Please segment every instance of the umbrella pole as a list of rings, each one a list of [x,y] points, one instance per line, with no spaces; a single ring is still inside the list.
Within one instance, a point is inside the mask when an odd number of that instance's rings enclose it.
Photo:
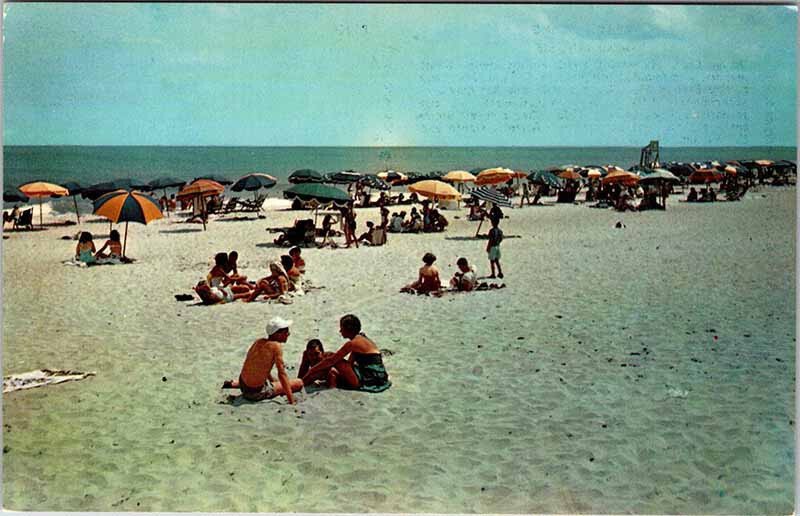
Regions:
[[[482,217],[481,219],[478,228],[476,232],[475,237],[477,237],[478,236],[484,219]]]
[[[42,198],[40,195],[39,199],[40,211],[40,229],[44,228],[43,227],[42,208]]]
[[[80,219],[77,202],[76,196],[73,195],[73,198],[76,214],[78,224],[80,224]]]
[[[123,257],[125,257],[126,249],[127,238],[128,228],[128,221],[126,221],[125,232],[124,236],[123,251]]]
[[[203,224],[204,232],[206,229],[206,206],[205,199],[201,194],[200,198],[201,206],[201,216]]]
[[[167,212],[167,216],[169,217],[169,201],[167,200],[165,207],[165,211]],[[164,198],[167,199],[166,192],[166,188],[163,189]]]

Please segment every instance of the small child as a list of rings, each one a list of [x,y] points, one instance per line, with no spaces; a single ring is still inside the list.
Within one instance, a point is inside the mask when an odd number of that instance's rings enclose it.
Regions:
[[[498,226],[500,218],[494,216],[491,220],[492,228],[488,232],[489,239],[487,243],[486,249],[490,263],[491,271],[489,278],[493,278],[498,277],[502,279],[504,276],[501,268],[500,261],[501,256],[500,249],[500,244],[503,239],[503,233]],[[495,275],[495,267],[497,270],[497,275]]]
[[[96,251],[91,232],[82,232],[79,238],[79,241],[76,247],[75,255],[75,259],[88,265],[96,263],[95,253]]]
[[[454,275],[450,282],[451,285],[455,290],[467,292],[474,290],[477,285],[477,278],[474,266],[470,266],[467,259],[463,257],[460,257],[457,262],[459,269]]]
[[[299,246],[295,246],[289,249],[289,256],[292,258],[294,265],[301,274],[305,274],[305,263],[301,256],[301,249]]]

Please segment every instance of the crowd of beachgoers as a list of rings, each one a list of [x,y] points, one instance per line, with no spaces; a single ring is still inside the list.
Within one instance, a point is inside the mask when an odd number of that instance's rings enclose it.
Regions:
[[[480,235],[480,224],[475,238],[484,239],[490,275],[479,277],[472,257],[462,256],[457,259],[457,270],[449,281],[441,279],[434,252],[425,252],[415,280],[399,288],[399,292],[439,297],[450,292],[467,292],[506,288],[501,258],[503,207],[540,205],[547,202],[584,204],[596,208],[611,208],[621,211],[663,210],[670,195],[687,190],[684,202],[717,202],[717,192],[724,192],[727,201],[740,200],[753,185],[792,183],[796,169],[768,166],[766,161],[750,169],[738,162],[710,162],[687,168],[682,164],[670,167],[681,176],[661,168],[625,171],[615,166],[570,166],[528,175],[501,168],[487,197],[477,190],[465,189],[471,195],[418,192],[411,188],[410,196],[384,188],[373,201],[370,186],[357,180],[347,184],[348,201],[330,203],[338,209],[324,212],[319,228],[315,218],[297,219],[292,227],[270,228],[279,234],[273,245],[288,247],[287,252],[268,262],[268,274],[255,280],[239,273],[237,251],[215,253],[212,270],[192,288],[194,294],[175,295],[178,300],[194,301],[196,296],[205,305],[241,302],[272,301],[291,305],[295,298],[322,286],[306,278],[307,268],[302,253],[303,247],[330,248],[353,248],[385,245],[388,234],[445,232],[450,224],[443,211],[464,206],[467,221],[488,221],[486,234]],[[245,399],[256,401],[284,395],[294,404],[293,394],[305,386],[334,387],[380,392],[391,385],[378,346],[361,331],[361,321],[352,313],[340,319],[340,333],[347,341],[335,352],[326,352],[318,338],[308,341],[296,379],[289,379],[283,362],[281,345],[287,340],[292,322],[278,316],[269,320],[265,337],[255,340],[248,352],[238,379],[225,381],[223,388],[238,388]],[[111,230],[106,242],[97,250],[91,233],[83,230],[74,237],[79,241],[69,262],[83,266],[129,262],[118,230]],[[161,212],[192,213],[185,221],[208,223],[211,215],[230,213],[225,207],[235,204],[224,199],[221,192],[181,199],[180,211],[174,194],[170,197],[165,193],[157,202]],[[363,233],[359,234],[356,208],[378,207],[379,221],[366,221]],[[4,214],[4,223],[18,229],[31,223],[19,224],[23,217],[17,205]],[[325,202],[294,197],[292,209],[317,209]],[[418,184],[402,174],[386,175],[393,187]],[[202,210],[198,213],[198,202],[202,202]]]

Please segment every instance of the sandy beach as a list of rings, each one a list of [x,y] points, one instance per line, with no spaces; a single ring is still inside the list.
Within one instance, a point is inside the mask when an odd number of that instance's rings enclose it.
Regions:
[[[796,189],[763,187],[738,202],[687,204],[672,196],[666,212],[621,213],[568,204],[507,209],[502,247],[506,289],[432,298],[398,293],[400,287],[415,279],[424,252],[433,252],[444,280],[453,275],[457,258],[464,255],[486,276],[485,240],[474,238],[477,223],[466,221],[466,210],[444,212],[451,224],[445,233],[390,235],[386,246],[354,249],[303,249],[309,277],[320,287],[288,305],[262,302],[205,306],[175,301],[210,270],[215,252],[238,250],[240,272],[253,279],[267,275],[267,263],[285,253],[266,228],[286,226],[309,213],[285,210],[285,201],[270,200],[264,219],[212,220],[206,230],[173,217],[128,228],[128,254],[135,264],[83,268],[61,264],[74,254],[75,241],[60,238],[87,229],[102,246],[109,224],[90,215],[80,225],[30,232],[7,232],[3,245],[3,375],[47,368],[97,372],[86,380],[3,395],[3,506],[14,510],[291,512],[583,513],[786,514],[794,510]],[[339,348],[338,318],[348,313],[359,315],[366,333],[388,354],[383,358],[394,385],[382,394],[330,390],[301,395],[295,408],[281,401],[230,404],[220,384],[237,376],[247,350],[275,314],[295,321],[283,353],[294,375],[307,340],[318,337],[330,351]],[[379,221],[377,209],[358,210],[359,233],[367,220]]]

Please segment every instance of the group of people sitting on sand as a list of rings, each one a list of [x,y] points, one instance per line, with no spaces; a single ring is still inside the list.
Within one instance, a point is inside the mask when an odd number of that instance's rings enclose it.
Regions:
[[[423,201],[421,212],[416,207],[412,207],[408,219],[406,219],[406,212],[402,211],[393,213],[388,223],[388,231],[396,233],[404,232],[408,233],[429,232],[440,232],[445,230],[449,224],[446,218],[436,209],[430,207],[429,201]]]
[[[700,191],[698,196],[698,191],[693,187],[690,188],[686,201],[689,202],[713,202],[717,201],[717,194],[711,186],[707,186]]]
[[[133,260],[123,256],[123,248],[120,238],[120,233],[116,230],[111,230],[108,239],[99,250],[96,249],[93,239],[93,235],[87,231],[81,232],[78,238],[78,242],[75,249],[74,261],[80,264],[85,264],[86,266],[116,263],[131,263]]]
[[[222,389],[239,389],[246,400],[259,401],[285,395],[290,404],[296,403],[293,393],[301,390],[305,386],[336,388],[374,392],[382,392],[392,385],[383,363],[381,351],[372,340],[363,333],[360,320],[355,315],[349,314],[342,317],[339,322],[339,332],[346,341],[336,352],[325,352],[321,341],[317,339],[308,340],[299,368],[298,378],[289,379],[284,362],[282,345],[288,340],[292,321],[277,317],[271,318],[266,328],[266,338],[259,338],[250,347],[237,380],[225,380]],[[277,382],[272,373],[274,367],[277,375]]]
[[[215,264],[205,278],[193,288],[204,304],[214,304],[230,302],[240,299],[246,302],[251,302],[261,298],[265,300],[277,300],[288,305],[292,300],[286,295],[302,295],[304,291],[305,264],[299,247],[295,246],[289,250],[289,254],[280,256],[280,261],[272,261],[268,264],[269,274],[256,281],[249,281],[247,277],[239,274],[237,265],[238,255],[236,251],[216,253]]]
[[[444,290],[438,269],[434,264],[437,258],[433,253],[428,252],[422,257],[423,265],[419,270],[417,280],[401,288],[399,292],[423,295],[439,296],[446,292],[469,292],[475,290],[484,290],[502,288],[506,286],[502,283],[488,283],[479,281],[475,267],[469,263],[467,258],[461,257],[456,261],[457,269],[449,283],[449,289]],[[490,278],[496,278],[493,274]]]

